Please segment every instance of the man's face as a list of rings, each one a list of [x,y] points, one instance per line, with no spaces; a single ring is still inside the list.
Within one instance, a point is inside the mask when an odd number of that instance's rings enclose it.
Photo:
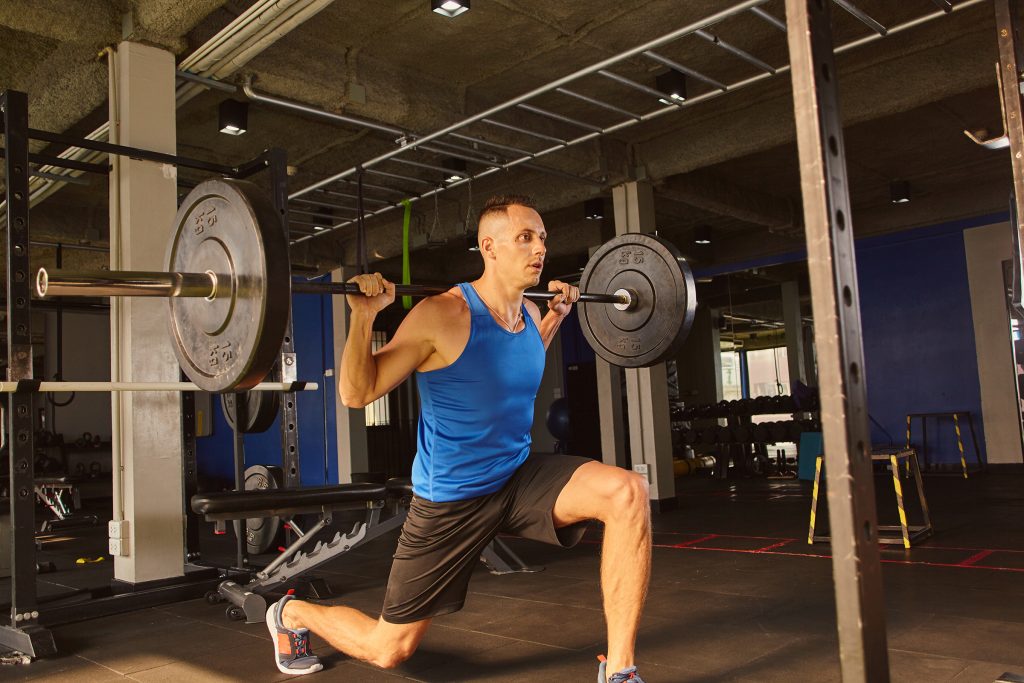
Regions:
[[[539,282],[546,255],[546,231],[540,215],[533,209],[513,204],[507,209],[508,219],[504,228],[496,237],[494,245],[496,267],[503,280],[520,285],[524,288],[536,286]]]

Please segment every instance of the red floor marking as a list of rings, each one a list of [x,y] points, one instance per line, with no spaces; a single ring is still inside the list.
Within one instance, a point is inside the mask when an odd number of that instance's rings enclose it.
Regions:
[[[677,544],[667,546],[667,547],[678,548],[685,548],[719,537],[715,534],[712,534],[701,537]]]
[[[714,547],[702,547],[691,545],[679,545],[653,544],[653,547],[669,549],[681,549],[693,551],[702,551],[723,552],[760,555],[768,555],[823,559],[831,559],[832,555],[824,554],[788,552],[781,552],[772,550],[746,549],[737,549]],[[976,569],[1024,573],[1024,568],[1004,567],[985,565],[954,563],[944,563],[916,560],[881,559],[881,563],[892,564],[928,566],[933,567],[968,569]],[[597,544],[597,541],[583,541],[587,543]]]
[[[753,552],[758,553],[763,553],[786,545],[792,542],[792,538],[788,540],[783,540],[778,542],[753,551]]]
[[[975,566],[978,562],[992,554],[995,551],[989,550],[983,550],[960,562],[958,566],[965,567]]]

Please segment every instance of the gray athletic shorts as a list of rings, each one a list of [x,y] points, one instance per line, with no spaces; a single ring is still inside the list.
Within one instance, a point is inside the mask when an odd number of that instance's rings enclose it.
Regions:
[[[472,499],[437,504],[414,495],[400,537],[388,583],[382,616],[385,621],[398,624],[409,623],[457,611],[463,607],[469,581],[484,548],[500,532],[571,548],[580,541],[586,529],[586,522],[558,529],[554,527],[552,512],[556,499],[577,468],[593,460],[587,458],[563,455],[530,455],[500,491]]]

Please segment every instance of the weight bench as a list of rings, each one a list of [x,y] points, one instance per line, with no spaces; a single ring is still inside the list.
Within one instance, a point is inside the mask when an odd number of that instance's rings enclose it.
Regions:
[[[37,499],[54,514],[54,519],[43,520],[39,531],[43,533],[80,526],[94,526],[99,522],[95,515],[75,512],[81,507],[79,484],[89,480],[87,476],[36,476],[34,480],[34,491]],[[65,493],[70,499],[65,499]]]
[[[229,619],[255,623],[264,621],[267,605],[263,595],[347,552],[401,526],[407,515],[407,507],[412,495],[411,479],[391,478],[385,484],[357,483],[315,488],[246,490],[197,494],[191,498],[191,509],[206,520],[221,524],[229,520],[276,516],[285,519],[298,538],[244,585],[229,579],[221,582],[216,590],[206,595],[210,603],[225,601],[231,603],[225,612]],[[481,559],[492,573],[533,572],[543,568],[530,568],[497,538],[482,551]],[[332,511],[366,509],[366,518],[356,524],[350,533],[344,535],[339,532],[328,543],[318,542],[309,551],[302,551],[318,532],[331,523]],[[303,532],[293,518],[302,514],[317,514],[319,521]],[[395,514],[381,521],[381,511],[390,500],[395,504]]]

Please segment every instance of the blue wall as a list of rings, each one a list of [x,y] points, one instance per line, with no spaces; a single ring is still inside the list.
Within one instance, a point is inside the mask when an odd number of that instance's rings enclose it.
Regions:
[[[293,297],[293,336],[297,361],[297,379],[319,383],[319,391],[298,393],[298,423],[301,483],[304,487],[338,483],[338,466],[336,432],[334,376],[326,377],[324,371],[333,367],[333,331],[331,301],[329,296],[297,295]],[[226,485],[233,485],[232,433],[221,411],[219,397],[214,396],[212,436],[196,439],[199,475],[220,480]],[[245,435],[246,464],[281,465],[280,415],[272,427],[265,433]]]
[[[857,260],[869,411],[897,443],[904,443],[907,412],[943,412],[966,409],[974,414],[980,449],[985,450],[981,430],[981,402],[963,230],[971,225],[958,222],[857,241]],[[931,418],[928,425],[929,462],[959,462],[959,454],[951,420]],[[886,443],[890,437],[872,423],[872,438],[875,443]],[[915,419],[913,441],[920,444],[922,435],[920,419]],[[961,425],[967,451],[972,451],[967,425]]]
[[[907,412],[972,411],[979,448],[986,458],[977,363],[963,232],[968,229],[1008,220],[1008,214],[998,213],[855,241],[869,409],[869,413],[882,427],[872,423],[872,440],[876,443],[904,443]],[[951,420],[928,419],[929,462],[959,463],[959,454]],[[737,264],[720,265],[696,270],[694,276],[711,276],[807,259],[805,249]],[[967,424],[960,425],[969,464],[974,456]],[[914,420],[913,442],[920,444],[922,435],[920,418]]]

